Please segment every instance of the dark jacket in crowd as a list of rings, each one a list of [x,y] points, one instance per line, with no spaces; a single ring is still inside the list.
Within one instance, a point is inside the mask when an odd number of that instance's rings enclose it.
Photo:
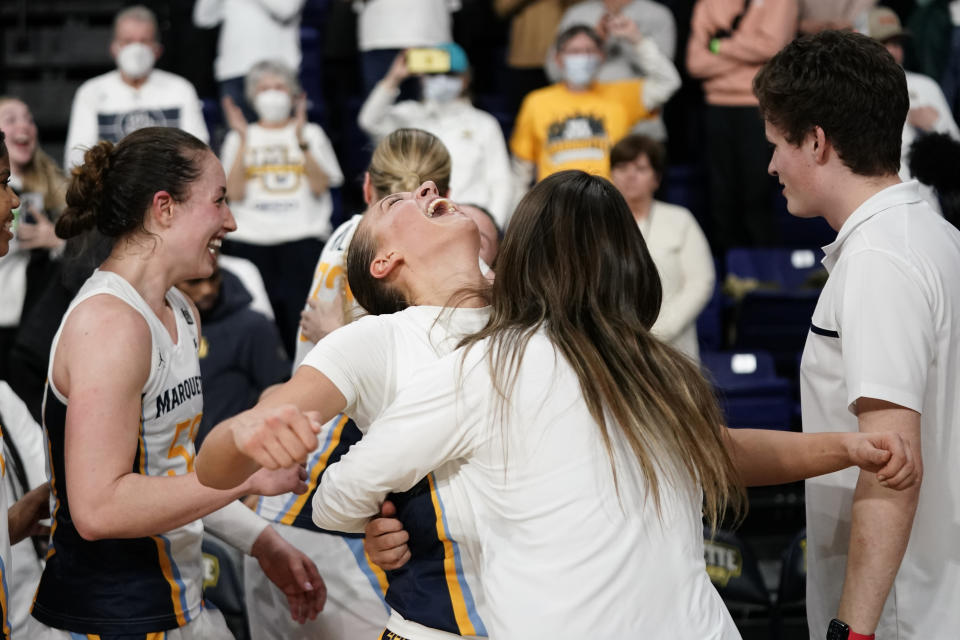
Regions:
[[[290,376],[291,364],[282,345],[278,329],[272,320],[249,307],[252,298],[237,277],[223,268],[220,296],[210,312],[202,313],[202,337],[199,351],[204,400],[204,412],[196,442],[197,448],[211,428],[219,422],[255,405],[260,393],[269,386],[286,380]]]

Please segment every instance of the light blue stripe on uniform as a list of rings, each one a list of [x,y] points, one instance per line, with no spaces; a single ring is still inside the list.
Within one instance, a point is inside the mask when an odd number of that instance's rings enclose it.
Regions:
[[[436,495],[444,530],[453,547],[455,565],[457,580],[460,585],[469,618],[474,627],[477,636],[487,636],[488,634],[482,620],[477,611],[470,587],[463,574],[463,567],[458,543],[451,536],[450,529],[447,522],[442,499],[439,491],[434,490],[434,495]]]
[[[380,599],[389,615],[390,610],[389,606],[385,602],[379,581],[371,569],[366,559],[362,539],[358,538],[341,537],[356,558],[359,567],[371,584],[374,591]]]
[[[328,432],[326,439],[321,447],[316,450],[306,468],[309,479],[312,469],[326,450],[330,443],[335,429],[331,428]],[[290,493],[286,502],[277,514],[273,518],[273,522],[281,522],[296,502],[301,496],[300,494]],[[262,499],[258,503],[258,515],[260,506]]]
[[[166,552],[169,559],[173,576],[180,589],[180,598],[181,608],[185,621],[189,622],[192,620],[186,599],[186,586],[182,579],[177,565],[173,556],[169,540],[164,535],[158,536],[163,540]]]

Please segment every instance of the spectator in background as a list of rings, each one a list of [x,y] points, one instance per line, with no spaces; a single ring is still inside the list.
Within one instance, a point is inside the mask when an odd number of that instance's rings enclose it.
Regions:
[[[510,32],[506,63],[507,67],[506,83],[507,107],[510,113],[517,113],[524,96],[537,89],[547,86],[549,82],[544,67],[544,62],[556,36],[556,29],[566,9],[578,0],[494,0],[494,9],[501,18],[510,20]]]
[[[220,25],[214,74],[219,86],[221,98],[229,95],[249,119],[253,120],[256,114],[244,98],[244,78],[254,65],[263,60],[279,60],[291,69],[298,70],[301,60],[300,37],[300,16],[305,0],[197,0],[193,10],[193,22],[199,28],[210,28]]]
[[[8,360],[17,329],[23,316],[56,269],[53,257],[64,243],[54,235],[53,221],[65,205],[66,180],[58,166],[38,145],[38,131],[29,107],[19,99],[0,97],[0,129],[5,133],[11,172],[10,183],[21,199],[15,238],[11,240],[9,254],[0,264],[0,379],[9,379]]]
[[[597,72],[596,80],[602,82],[622,80],[644,76],[644,70],[631,43],[615,35],[623,31],[623,21],[632,20],[641,34],[654,42],[665,56],[672,61],[675,57],[676,31],[673,15],[665,5],[651,0],[587,0],[573,5],[565,12],[557,29],[559,33],[574,25],[582,24],[593,26],[604,41],[604,60]],[[634,132],[643,132],[659,140],[665,140],[667,133],[659,114],[653,118],[640,121],[634,128]],[[553,80],[561,79],[560,69],[555,62],[555,51],[551,49],[546,59],[548,73]]]
[[[250,308],[252,298],[239,279],[230,272],[217,267],[209,277],[184,281],[177,286],[196,306],[200,314],[202,333],[198,350],[204,394],[204,411],[195,441],[198,449],[209,431],[215,424],[254,406],[263,390],[274,384],[282,382],[289,377],[291,364],[282,344],[276,325],[268,318]]]
[[[358,12],[358,43],[361,54],[361,65],[364,93],[368,94],[386,74],[397,54],[402,50],[413,47],[432,47],[452,40],[451,14],[462,6],[460,0],[354,0],[354,6]],[[409,83],[403,87],[402,98],[406,100],[418,97],[415,88]]]
[[[510,188],[511,174],[509,158],[501,127],[493,116],[472,106],[467,95],[470,73],[467,57],[462,48],[454,43],[443,43],[438,48],[449,53],[451,64],[449,73],[421,74],[422,99],[394,103],[400,92],[400,84],[410,75],[403,52],[397,55],[388,73],[373,89],[359,113],[359,125],[376,142],[398,128],[417,128],[430,132],[440,139],[449,152],[454,165],[450,183],[450,197],[459,202],[474,202],[490,210],[500,225],[505,225],[510,215],[513,194]]]
[[[136,5],[120,11],[115,18],[113,39],[110,50],[118,69],[91,79],[82,84],[74,96],[66,142],[64,165],[68,170],[82,163],[84,151],[103,139],[115,143],[132,131],[149,126],[165,126],[181,128],[206,142],[209,138],[200,103],[194,88],[186,79],[153,67],[163,50],[157,38],[157,23],[155,15],[147,7]]]
[[[706,103],[707,162],[716,251],[738,246],[768,246],[778,244],[779,232],[771,204],[772,188],[766,170],[769,152],[752,87],[753,78],[765,62],[794,38],[797,30],[798,0],[776,0],[746,3],[741,0],[699,0],[694,9],[687,52],[687,64],[690,75],[702,80]]]
[[[480,236],[480,257],[488,266],[493,267],[495,263],[503,233],[495,218],[487,209],[475,204],[458,204],[458,209],[476,222]]]
[[[510,143],[514,159],[515,187],[525,193],[535,173],[538,180],[562,170],[577,169],[609,178],[609,151],[614,142],[625,136],[638,121],[651,118],[680,86],[679,73],[651,39],[643,37],[634,22],[627,20],[610,23],[610,35],[630,44],[646,74],[645,78],[600,83],[594,79],[604,59],[603,40],[591,26],[576,25],[561,33],[556,40],[556,64],[562,69],[563,81],[531,93],[523,102]]]
[[[329,141],[319,125],[306,122],[306,98],[302,93],[293,70],[280,62],[265,61],[255,65],[246,77],[246,96],[257,112],[259,120],[250,124],[229,97],[224,98],[225,115],[231,129],[224,142],[220,157],[227,175],[227,190],[239,228],[224,243],[224,252],[249,259],[258,267],[264,280],[285,347],[292,354],[303,301],[307,294],[313,266],[330,232],[330,217],[333,206],[329,189],[343,183],[343,176]]]
[[[21,399],[17,397],[6,382],[0,381],[0,424],[2,428],[2,456],[6,467],[2,477],[0,491],[5,491],[8,506],[14,504],[29,491],[47,485],[46,450],[43,429],[32,417]],[[9,589],[7,604],[11,638],[25,638],[32,600],[42,572],[42,560],[46,551],[37,537],[25,539],[10,547],[11,565],[8,569],[9,574],[3,576]]]
[[[414,190],[425,180],[433,181],[444,198],[448,196],[452,163],[447,147],[434,135],[421,129],[401,128],[390,133],[377,144],[363,178],[364,211],[354,215],[336,229],[325,246],[317,262],[309,292],[302,314],[301,329],[298,336],[294,367],[298,366],[315,345],[328,333],[363,316],[366,312],[353,297],[346,278],[347,253],[354,234],[367,209],[391,194]]]
[[[633,134],[618,142],[610,152],[611,180],[624,197],[640,229],[661,278],[663,297],[660,313],[651,330],[653,334],[697,361],[699,353],[695,321],[712,295],[715,279],[714,263],[707,240],[691,212],[685,208],[655,200],[654,195],[665,172],[665,150],[661,144],[649,137]]]
[[[910,180],[911,174],[908,159],[910,147],[917,138],[925,134],[935,132],[948,134],[955,139],[960,140],[960,132],[944,96],[938,84],[928,76],[905,70],[909,102],[909,110],[902,134],[900,177],[904,180]],[[904,41],[910,34],[902,28],[899,18],[890,8],[879,7],[870,11],[868,35],[881,42],[902,68],[904,60]],[[939,211],[939,205],[931,192],[925,191],[924,196]]]
[[[870,10],[877,4],[877,0],[799,0],[798,31],[803,34],[811,34],[826,30],[856,30],[862,32],[867,30],[867,16]]]

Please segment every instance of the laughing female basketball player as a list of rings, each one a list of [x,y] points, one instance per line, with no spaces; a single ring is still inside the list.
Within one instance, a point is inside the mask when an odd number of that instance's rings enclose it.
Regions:
[[[57,222],[57,234],[66,239],[93,228],[114,239],[113,251],[75,297],[53,342],[44,414],[54,506],[50,550],[32,611],[35,621],[28,637],[36,640],[73,638],[77,634],[130,638],[159,634],[168,639],[231,638],[220,614],[202,609],[201,516],[245,509],[235,498],[250,492],[272,494],[303,486],[301,473],[253,476],[236,490],[216,492],[199,484],[193,471],[193,438],[202,412],[202,388],[197,350],[199,336],[198,313],[173,284],[212,273],[217,246],[235,224],[225,200],[225,176],[211,149],[194,137],[176,129],[146,128],[129,135],[115,146],[103,141],[86,152],[84,165],[76,169],[67,196],[68,207]],[[296,604],[312,616],[322,604],[322,589],[304,590]],[[300,556],[280,540],[284,552],[276,558],[307,569]],[[242,513],[234,526],[249,528]],[[311,587],[321,584],[314,570]]]

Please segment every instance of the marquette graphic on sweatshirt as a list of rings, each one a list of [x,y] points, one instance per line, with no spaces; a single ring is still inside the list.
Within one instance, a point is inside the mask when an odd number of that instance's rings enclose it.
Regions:
[[[156,126],[165,127],[181,127],[181,111],[179,107],[161,109],[138,109],[126,112],[112,113],[97,113],[99,139],[116,143],[125,136],[139,129]]]

